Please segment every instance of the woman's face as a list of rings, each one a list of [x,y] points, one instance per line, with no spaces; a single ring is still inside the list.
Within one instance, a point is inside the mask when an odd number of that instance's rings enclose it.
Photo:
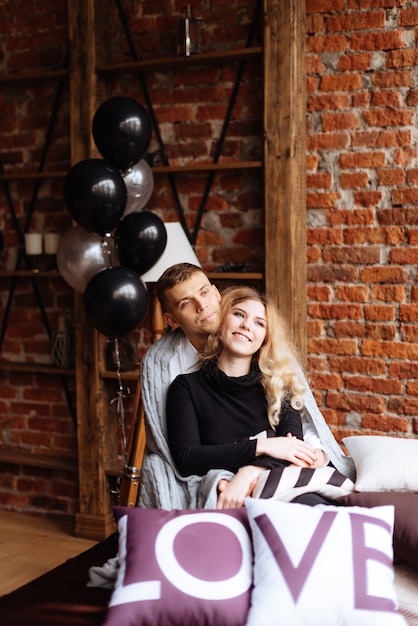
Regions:
[[[265,307],[261,302],[254,300],[246,300],[233,307],[226,314],[221,329],[220,336],[223,347],[223,349],[236,356],[251,356],[259,350],[265,339],[267,331],[267,324]]]

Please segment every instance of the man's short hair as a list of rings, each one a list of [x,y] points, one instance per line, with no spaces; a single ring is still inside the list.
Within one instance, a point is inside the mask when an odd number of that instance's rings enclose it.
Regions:
[[[167,268],[158,280],[157,283],[157,295],[164,311],[167,311],[167,305],[166,292],[174,286],[187,280],[194,274],[198,272],[205,274],[201,267],[195,265],[190,263],[178,263]]]

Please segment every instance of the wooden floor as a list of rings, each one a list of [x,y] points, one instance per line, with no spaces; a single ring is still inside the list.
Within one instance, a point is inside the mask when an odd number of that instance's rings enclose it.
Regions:
[[[94,545],[96,542],[90,540],[74,537],[74,526],[72,522],[35,516],[0,511],[0,596],[5,594],[17,588]]]

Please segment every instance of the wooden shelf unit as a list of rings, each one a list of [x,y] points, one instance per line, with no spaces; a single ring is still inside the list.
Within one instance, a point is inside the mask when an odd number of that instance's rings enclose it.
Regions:
[[[43,454],[27,453],[20,450],[17,451],[0,448],[0,464],[20,465],[28,467],[35,467],[61,471],[77,472],[78,468],[77,459],[73,458]]]
[[[21,84],[26,83],[43,81],[60,80],[68,78],[69,74],[69,71],[64,69],[59,69],[55,70],[43,70],[27,72],[16,72],[15,74],[1,75],[0,73],[0,85],[4,85],[16,83]]]
[[[27,373],[38,373],[50,375],[54,375],[75,376],[75,369],[67,369],[56,367],[53,365],[30,362],[20,362],[0,361],[0,371]]]
[[[198,66],[203,65],[216,65],[228,64],[239,61],[244,61],[254,59],[262,59],[263,51],[261,46],[252,47],[219,51],[214,51],[187,56],[183,55],[175,55],[134,61],[130,61],[108,64],[98,65],[96,69],[99,74],[110,74],[124,72],[143,72],[159,70],[165,70]]]
[[[0,277],[3,278],[13,277],[22,278],[26,277],[29,278],[60,278],[61,276],[58,270],[43,270],[39,269],[23,270],[10,270],[0,269]]]
[[[219,171],[255,169],[262,169],[263,165],[262,161],[228,161],[222,160],[218,163],[200,162],[193,162],[189,164],[181,165],[174,164],[169,166],[152,166],[151,168],[154,175],[163,175],[169,173],[197,173],[215,171]],[[0,174],[0,182],[5,181],[32,180],[39,180],[60,179],[64,180],[68,172],[23,172],[16,171],[10,171],[6,174]]]
[[[179,173],[186,173],[190,174],[202,172],[237,170],[254,169],[261,169],[263,166],[262,161],[228,161],[222,160],[217,163],[198,162],[182,165],[158,166],[151,167],[154,174]]]
[[[12,170],[5,174],[0,174],[0,182],[33,180],[41,180],[60,179],[64,179],[68,172],[55,171],[51,172],[51,171],[38,172],[32,171],[26,171]]]
[[[254,60],[263,63],[264,151],[262,160],[237,162],[221,159],[218,163],[195,162],[184,165],[156,166],[152,168],[155,175],[176,174],[181,175],[244,169],[261,169],[265,184],[265,267],[263,273],[210,273],[213,281],[246,280],[264,281],[265,289],[276,302],[287,319],[304,355],[305,350],[306,326],[306,280],[305,276],[306,230],[305,171],[305,75],[304,67],[305,0],[263,0],[264,22],[263,47],[200,54],[190,57],[174,56],[105,65],[96,62],[96,27],[101,21],[96,19],[100,6],[99,0],[68,0],[69,41],[71,62],[69,70],[37,71],[0,77],[0,85],[37,81],[68,80],[70,97],[70,139],[72,164],[97,155],[91,132],[91,122],[97,107],[97,83],[121,72],[146,72]],[[74,372],[36,364],[0,364],[0,371],[30,371],[76,377],[78,459],[57,459],[48,455],[29,455],[0,449],[0,462],[35,465],[78,472],[79,492],[79,510],[76,517],[77,535],[100,540],[115,529],[111,512],[107,476],[119,467],[114,454],[115,428],[109,422],[103,384],[107,380],[117,378],[116,374],[103,369],[97,361],[97,333],[92,331],[86,319],[82,295],[76,292],[74,309],[76,344],[76,362]],[[25,172],[14,170],[0,176],[0,181],[64,179],[68,172]],[[57,271],[25,271],[8,272],[1,270],[0,277],[14,277],[45,278],[59,276]],[[123,380],[136,380],[138,371],[120,373]]]
[[[245,58],[260,58],[263,64],[264,150],[262,162],[228,163],[224,161],[215,165],[195,162],[191,165],[152,168],[156,175],[193,173],[240,168],[261,168],[265,182],[265,289],[280,307],[298,341],[301,352],[305,353],[306,329],[306,213],[305,184],[306,159],[305,136],[305,0],[263,0],[264,22],[263,49],[194,56],[190,58],[176,56],[108,65],[96,62],[95,19],[96,0],[69,0],[69,38],[72,43],[72,60],[70,76],[72,163],[96,154],[89,128],[96,109],[97,82],[120,72],[142,72],[212,63],[226,63]],[[78,534],[96,538],[112,526],[106,482],[106,468],[116,466],[106,439],[106,418],[103,407],[98,407],[94,399],[101,396],[100,371],[87,372],[86,363],[94,352],[96,342],[87,334],[81,298],[76,298],[76,328],[78,351],[76,358],[78,418],[80,507],[76,522]],[[93,483],[95,487],[94,495],[90,490]],[[229,278],[222,274],[219,279]]]
[[[127,371],[120,372],[120,377],[122,381],[138,381],[140,372],[137,370],[133,370]],[[102,369],[100,371],[100,377],[104,379],[114,380],[118,380],[119,376],[117,372],[113,371]]]

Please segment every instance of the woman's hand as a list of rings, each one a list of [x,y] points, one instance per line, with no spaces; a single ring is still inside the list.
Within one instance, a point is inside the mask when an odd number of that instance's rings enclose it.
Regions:
[[[242,506],[245,498],[251,496],[253,490],[262,471],[266,471],[266,468],[251,465],[241,468],[230,482],[225,479],[220,480],[218,484],[218,490],[220,494],[218,498],[216,508],[221,509],[234,508]]]
[[[261,439],[257,439],[256,456],[265,455],[278,459],[289,461],[291,464],[303,467],[321,467],[315,464],[318,462],[317,451],[313,450],[310,446],[303,441],[293,436],[289,433],[286,437],[274,437]]]

